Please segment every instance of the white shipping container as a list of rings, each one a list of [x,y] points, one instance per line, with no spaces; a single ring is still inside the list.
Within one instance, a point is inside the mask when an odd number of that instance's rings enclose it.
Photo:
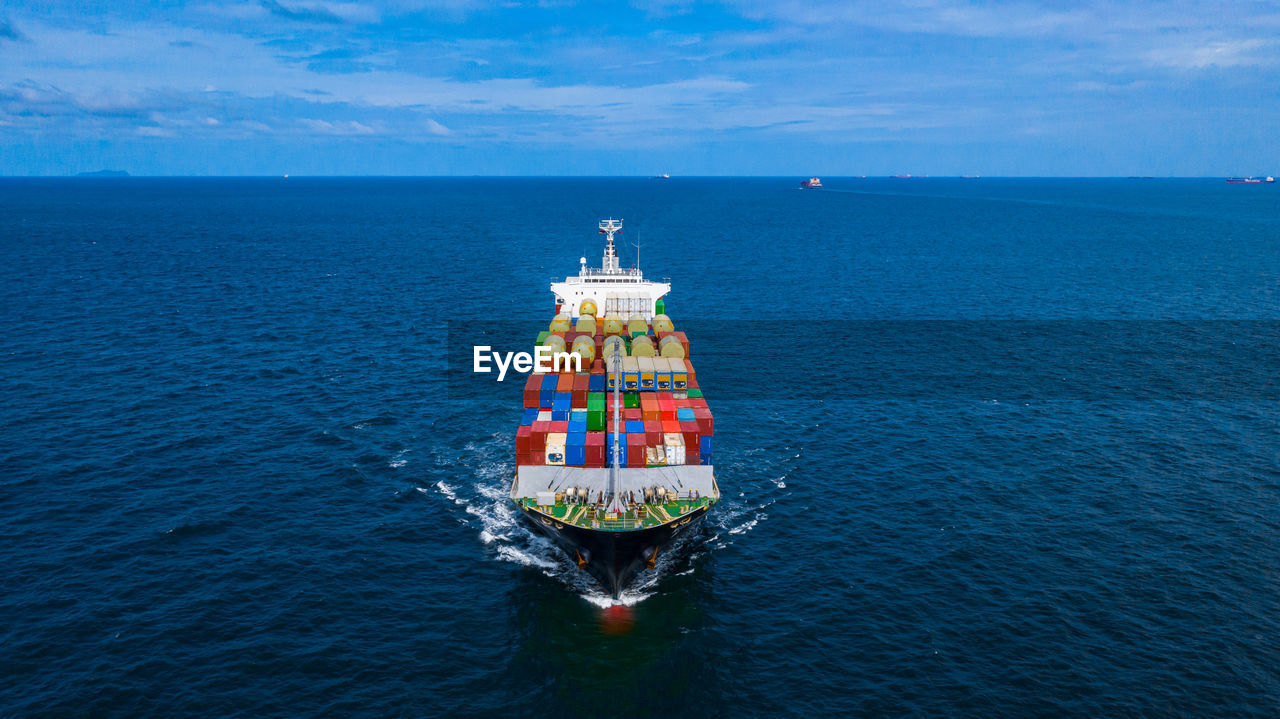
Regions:
[[[666,465],[684,465],[686,462],[686,451],[684,446],[678,445],[668,445],[665,447]]]
[[[565,446],[567,442],[567,433],[549,433],[546,440],[545,459],[545,464],[550,465],[561,466],[565,464]]]
[[[686,450],[682,435],[678,433],[664,433],[664,443],[666,458],[666,464],[671,465],[684,465],[686,462]]]

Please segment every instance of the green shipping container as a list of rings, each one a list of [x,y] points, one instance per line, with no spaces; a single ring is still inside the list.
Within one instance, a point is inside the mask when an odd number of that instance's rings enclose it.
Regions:
[[[697,388],[693,388],[688,390],[687,396],[690,398],[703,398],[704,396],[701,390]]]
[[[666,314],[665,307],[665,301],[662,299],[658,299],[655,304],[656,314]]]
[[[624,408],[639,408],[640,406],[639,394],[635,392],[624,392]]]
[[[606,431],[606,415],[603,409],[599,410],[591,410],[589,407],[587,417],[587,431]]]
[[[551,334],[549,330],[544,330],[537,335],[537,339],[535,345],[538,346],[542,345],[548,336]]]

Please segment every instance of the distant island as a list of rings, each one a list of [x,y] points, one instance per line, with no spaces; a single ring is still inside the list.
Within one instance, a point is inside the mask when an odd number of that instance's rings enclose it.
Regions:
[[[80,172],[75,176],[80,177],[111,178],[128,177],[130,176],[127,171],[119,170],[107,170],[103,170],[88,172]]]

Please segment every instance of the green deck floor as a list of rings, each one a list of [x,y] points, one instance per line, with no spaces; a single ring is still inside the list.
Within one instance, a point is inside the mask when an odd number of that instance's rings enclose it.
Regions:
[[[714,504],[716,500],[706,497],[702,497],[695,500],[681,500],[659,504],[645,504],[647,516],[640,520],[636,511],[625,511],[620,526],[615,527],[599,519],[600,513],[594,519],[588,516],[585,505],[573,504],[538,505],[533,498],[523,498],[516,501],[523,507],[534,510],[568,524],[595,529],[608,529],[629,530],[660,526],[680,517],[687,516],[696,509]]]

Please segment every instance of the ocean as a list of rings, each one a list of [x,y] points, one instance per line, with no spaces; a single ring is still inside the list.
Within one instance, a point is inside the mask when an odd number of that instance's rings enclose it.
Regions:
[[[0,715],[9,716],[1275,716],[1280,687],[1280,189],[1197,179],[824,178],[825,191],[797,190],[798,178],[447,178],[77,179],[1,179],[0,528]],[[523,383],[470,374],[474,343],[524,350],[552,313],[548,283],[600,258],[599,219],[624,217],[623,261],[672,282],[668,312],[689,335],[698,378],[716,417],[715,466],[724,497],[700,530],[630,588],[618,609],[571,562],[519,522],[507,498]]]

